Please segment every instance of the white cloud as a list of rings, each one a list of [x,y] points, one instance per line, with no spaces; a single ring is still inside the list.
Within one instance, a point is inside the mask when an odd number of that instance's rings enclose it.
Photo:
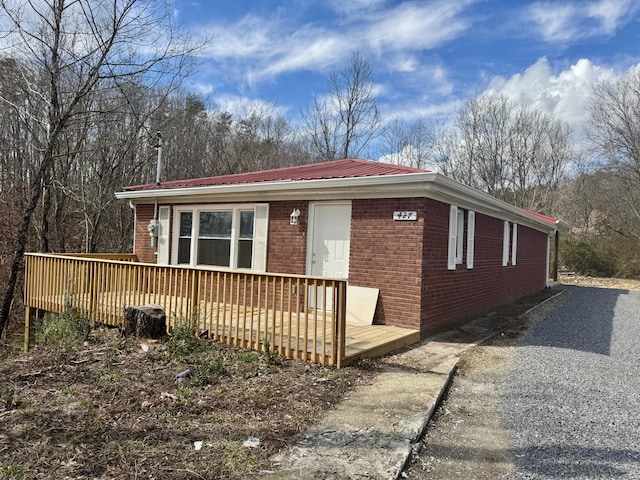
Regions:
[[[213,37],[211,45],[203,52],[203,56],[220,62],[223,70],[239,76],[243,75],[248,83],[276,76],[283,73],[300,70],[322,70],[349,54],[350,41],[338,32],[310,25],[295,26],[277,18],[266,18],[247,15],[234,24],[210,25],[202,29],[202,33]]]
[[[203,55],[217,60],[259,57],[268,53],[274,39],[279,35],[282,25],[278,19],[266,19],[249,14],[236,23],[232,24],[213,24],[200,27],[200,33],[204,36],[213,36],[212,43],[204,50]]]
[[[595,36],[610,36],[632,19],[634,14],[640,9],[640,3],[636,0],[595,0],[593,1],[576,3],[538,2],[531,5],[525,12],[527,20],[533,21],[544,40],[548,42],[570,42]]]
[[[343,60],[349,52],[349,41],[346,37],[315,29],[311,31],[298,31],[289,40],[284,42],[280,41],[280,47],[275,47],[271,60],[265,63],[264,68],[255,69],[253,73],[256,77],[277,75],[283,73],[299,70],[323,70],[337,61]]]
[[[208,83],[200,82],[196,82],[190,85],[190,87],[194,89],[197,93],[199,93],[203,95],[210,95],[214,93],[215,93],[215,88],[212,84]]]
[[[387,104],[383,105],[383,118],[389,122],[396,119],[410,123],[417,120],[424,119],[431,119],[440,122],[446,123],[453,120],[456,112],[462,103],[462,100],[454,100],[440,103],[410,101],[401,103]]]
[[[328,5],[337,12],[343,14],[353,14],[376,9],[383,5],[387,0],[329,0]]]
[[[460,15],[471,2],[461,0],[454,2],[448,1],[421,3],[408,2],[400,4],[396,9],[379,12],[373,17],[373,21],[366,26],[364,34],[364,40],[368,47],[384,50],[407,50],[432,49],[454,38],[471,27],[471,22]]]
[[[611,35],[622,25],[628,22],[632,13],[638,9],[638,4],[637,0],[603,0],[588,4],[586,16],[595,20],[600,24],[601,30],[604,34]]]
[[[333,29],[313,27],[304,27],[295,31],[284,40],[272,42],[273,54],[267,67],[259,70],[259,74],[274,75],[300,69],[307,69],[321,71],[346,59],[352,51],[375,52],[388,59],[390,65],[397,64],[395,57],[399,54],[406,59],[410,59],[411,52],[434,48],[454,38],[471,25],[459,16],[469,2],[455,2],[441,1],[427,4],[406,2],[393,9],[379,10],[368,15],[358,15],[344,20],[351,26],[340,29]],[[412,61],[398,64],[402,71],[412,67]]]
[[[412,69],[400,69],[395,65],[389,66],[393,77],[393,86],[387,89],[391,100],[397,101],[400,99],[410,96],[413,102],[423,102],[430,103],[434,101],[438,102],[452,94],[454,90],[454,84],[450,77],[450,72],[443,62],[438,58],[434,56],[429,58],[417,59],[411,65]]]
[[[286,109],[273,103],[260,99],[253,98],[234,95],[215,96],[215,101],[216,105],[220,111],[231,113],[235,118],[240,118],[248,115],[252,112],[256,112],[269,115],[276,116],[280,115],[285,116],[287,112]]]
[[[409,54],[402,54],[390,59],[388,65],[391,71],[402,72],[412,72],[416,70],[419,66],[419,62],[417,58],[413,55]]]
[[[615,77],[616,73],[613,69],[596,65],[587,59],[580,59],[573,65],[555,75],[548,61],[545,57],[539,59],[522,73],[514,75],[507,79],[503,77],[494,77],[485,93],[490,94],[502,94],[518,104],[533,106],[566,122],[573,128],[576,138],[580,138],[584,130],[588,115],[588,108],[590,89],[593,83],[601,79],[610,79]]]
[[[421,2],[404,2],[392,8],[384,8],[384,2],[377,0],[359,0],[354,3],[342,0],[344,15],[339,16],[339,25],[315,23],[298,25],[299,19],[280,18],[277,11],[272,18],[247,15],[233,24],[215,24],[202,28],[202,32],[213,36],[213,43],[204,51],[204,56],[217,60],[225,71],[243,75],[249,84],[286,73],[301,70],[325,71],[329,67],[343,63],[355,51],[374,55],[387,65],[394,66],[400,71],[415,69],[415,61],[411,53],[434,48],[461,35],[471,25],[470,21],[462,17],[462,13],[472,0]]]
[[[577,26],[572,25],[576,18],[576,8],[571,5],[552,5],[545,3],[538,3],[531,6],[528,12],[532,19],[537,25],[543,38],[549,42],[570,40],[575,34],[575,30]]]

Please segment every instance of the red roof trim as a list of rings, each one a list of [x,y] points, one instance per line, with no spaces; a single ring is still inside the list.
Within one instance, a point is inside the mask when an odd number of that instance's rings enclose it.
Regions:
[[[387,164],[368,160],[356,159],[339,160],[261,171],[230,175],[163,182],[159,185],[151,184],[124,187],[124,191],[136,191],[169,189],[256,183],[271,182],[316,180],[347,178],[353,178],[392,175],[418,173],[424,173],[426,170],[398,165]]]

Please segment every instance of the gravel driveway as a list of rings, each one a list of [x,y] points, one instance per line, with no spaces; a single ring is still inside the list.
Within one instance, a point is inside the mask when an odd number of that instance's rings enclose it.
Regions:
[[[624,290],[570,287],[551,307],[534,312],[538,319],[521,339],[498,402],[502,423],[510,441],[510,452],[515,456],[516,470],[508,474],[509,479],[577,478],[584,479],[640,479],[640,292]]]

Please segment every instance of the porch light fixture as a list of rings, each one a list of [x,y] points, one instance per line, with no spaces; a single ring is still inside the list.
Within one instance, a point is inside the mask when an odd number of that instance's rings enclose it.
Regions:
[[[290,215],[290,225],[298,225],[298,219],[301,213],[299,209],[294,209]]]

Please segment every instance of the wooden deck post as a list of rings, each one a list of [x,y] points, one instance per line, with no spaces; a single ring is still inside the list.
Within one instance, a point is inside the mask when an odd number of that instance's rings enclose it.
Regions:
[[[191,280],[190,285],[190,294],[188,298],[189,305],[187,305],[188,319],[190,325],[196,328],[196,336],[203,330],[200,325],[200,320],[199,303],[198,301],[200,293],[200,272],[191,270],[190,273]]]
[[[336,312],[335,319],[337,328],[336,368],[342,368],[342,361],[345,355],[346,322],[346,294],[347,296],[346,282],[339,282],[338,287],[338,297],[339,299],[338,312]]]
[[[25,308],[25,316],[24,339],[24,352],[29,352],[33,338],[33,320],[35,313],[30,306],[26,305]]]

